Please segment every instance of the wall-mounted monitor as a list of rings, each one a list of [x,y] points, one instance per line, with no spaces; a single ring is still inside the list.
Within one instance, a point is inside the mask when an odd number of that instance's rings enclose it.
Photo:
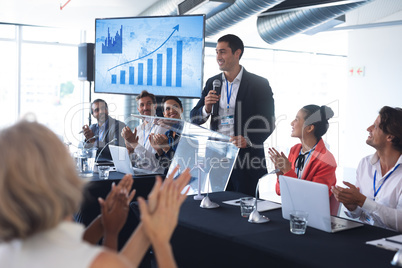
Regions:
[[[182,97],[196,98],[201,96],[203,75],[205,15],[188,15],[184,16],[168,16],[96,19],[95,68],[95,93],[139,94],[143,89],[159,96],[172,95]]]

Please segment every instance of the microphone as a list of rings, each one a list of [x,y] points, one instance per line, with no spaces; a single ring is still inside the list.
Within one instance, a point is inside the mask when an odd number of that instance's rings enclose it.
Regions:
[[[93,139],[95,139],[99,137],[98,135],[94,135],[94,136],[86,140],[83,144],[83,148],[85,148],[86,144]]]
[[[104,145],[98,155],[95,160],[95,162],[96,164],[101,154],[106,147],[111,143],[117,140],[117,138],[115,138],[113,139]]]
[[[259,185],[260,179],[257,183],[255,194],[255,206],[253,210],[249,216],[248,222],[253,223],[265,223],[270,221],[271,220],[267,217],[263,215],[260,215],[258,211],[257,206],[258,198],[257,200],[258,194]],[[270,173],[272,173],[271,171]]]
[[[217,91],[216,92],[216,95],[220,95],[221,91],[221,81],[219,79],[215,79],[213,82],[213,90]],[[213,115],[217,115],[218,113],[219,106],[219,102],[215,103],[212,107],[211,114]]]

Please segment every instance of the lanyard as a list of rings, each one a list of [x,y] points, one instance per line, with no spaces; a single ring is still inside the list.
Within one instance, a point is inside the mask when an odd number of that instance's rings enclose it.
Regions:
[[[380,186],[376,191],[375,187],[376,181],[376,176],[377,170],[375,171],[373,183],[374,195],[374,199],[372,200],[375,200],[375,198],[378,193],[382,187],[385,182],[390,176],[399,166],[401,164],[398,164],[385,178],[381,185]]]
[[[145,147],[147,142],[150,134],[154,126],[153,122],[152,125],[150,129],[146,138],[145,137],[145,124],[144,127],[143,131],[144,143],[144,149]]]
[[[232,93],[233,83],[231,83],[230,93],[229,90],[228,85],[229,83],[227,79],[226,78],[227,93],[227,111],[229,111],[229,106],[230,100]]]
[[[314,146],[309,152],[306,159],[305,158],[304,163],[307,163],[307,161],[310,156],[311,152],[315,150],[315,148],[318,143],[318,141]],[[297,168],[297,175],[299,178],[299,168]],[[301,147],[299,154],[300,156],[302,149]],[[303,168],[304,170],[304,165]],[[301,177],[300,175],[300,177],[299,180]]]

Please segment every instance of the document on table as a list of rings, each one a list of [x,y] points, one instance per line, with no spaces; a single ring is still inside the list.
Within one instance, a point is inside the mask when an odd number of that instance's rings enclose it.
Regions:
[[[397,236],[393,236],[376,240],[371,241],[367,241],[366,244],[373,245],[377,247],[383,248],[388,250],[395,251],[402,250],[402,235],[395,235]]]
[[[258,212],[262,212],[275,209],[281,208],[281,204],[273,202],[266,200],[257,200],[257,208]],[[222,203],[228,204],[229,205],[240,206],[240,199],[235,199],[233,200],[223,201]]]

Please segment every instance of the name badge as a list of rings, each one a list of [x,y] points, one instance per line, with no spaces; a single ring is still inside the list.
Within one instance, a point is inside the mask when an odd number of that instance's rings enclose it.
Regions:
[[[226,126],[230,125],[234,125],[234,117],[233,115],[230,115],[226,116],[222,116],[221,119],[221,125],[225,125]]]

